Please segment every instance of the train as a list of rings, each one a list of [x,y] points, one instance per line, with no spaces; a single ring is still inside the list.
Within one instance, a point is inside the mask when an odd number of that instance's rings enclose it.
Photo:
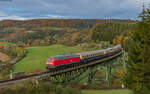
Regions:
[[[52,56],[47,59],[46,62],[46,68],[50,70],[59,69],[64,68],[62,69],[69,67],[80,65],[87,63],[91,61],[101,59],[106,57],[111,56],[118,53],[122,51],[122,49],[121,45],[117,45],[106,49],[101,50],[89,51],[80,53],[76,53],[63,55]]]

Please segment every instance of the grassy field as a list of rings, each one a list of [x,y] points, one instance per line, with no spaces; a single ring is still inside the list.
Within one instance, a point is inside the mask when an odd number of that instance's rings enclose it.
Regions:
[[[4,42],[0,42],[0,46],[1,45],[7,46],[11,44],[12,43]]]
[[[82,93],[85,94],[132,94],[131,91],[127,90],[83,90]]]
[[[31,47],[27,48],[27,50],[28,52],[26,57],[24,58],[14,66],[14,72],[23,72],[21,71],[27,72],[31,72],[39,70],[46,70],[46,66],[45,63],[48,57],[56,55],[68,53],[73,52],[77,52],[80,50],[75,49],[72,47],[70,47],[62,45],[53,45],[51,46],[47,46],[35,47]]]

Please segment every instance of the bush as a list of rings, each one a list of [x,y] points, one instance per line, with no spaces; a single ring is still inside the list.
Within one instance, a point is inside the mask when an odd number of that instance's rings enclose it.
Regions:
[[[66,88],[61,86],[54,85],[56,84],[44,83],[40,83],[42,84],[35,85],[29,84],[25,85],[22,87],[16,87],[15,89],[7,87],[7,88],[0,89],[0,94],[81,94],[81,90],[74,88],[68,88],[70,87]]]
[[[81,90],[80,90],[76,88],[64,88],[63,92],[60,94],[81,94]]]
[[[20,60],[24,57],[25,57],[25,56],[27,52],[24,48],[20,47],[19,47],[16,45],[8,45],[10,46],[6,46],[0,49],[0,51],[12,57],[12,58],[17,57],[19,61]]]

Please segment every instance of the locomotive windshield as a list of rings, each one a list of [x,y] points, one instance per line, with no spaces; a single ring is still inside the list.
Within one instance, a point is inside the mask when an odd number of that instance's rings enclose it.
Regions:
[[[50,60],[52,60],[52,58],[47,59]]]

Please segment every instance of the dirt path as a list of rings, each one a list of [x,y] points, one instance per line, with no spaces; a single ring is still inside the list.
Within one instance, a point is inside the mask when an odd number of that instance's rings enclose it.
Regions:
[[[0,60],[3,62],[7,61],[11,58],[9,56],[1,52],[0,53]]]

